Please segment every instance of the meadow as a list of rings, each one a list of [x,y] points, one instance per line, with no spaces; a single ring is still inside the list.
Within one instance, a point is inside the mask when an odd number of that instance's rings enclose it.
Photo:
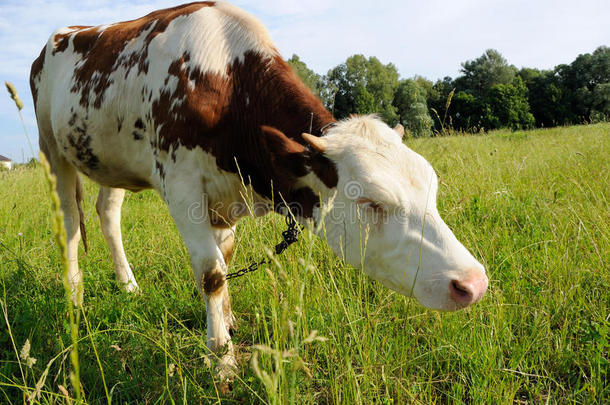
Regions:
[[[123,209],[123,235],[127,255],[142,291],[136,295],[119,290],[95,209],[97,186],[86,180],[84,208],[90,253],[79,255],[85,281],[85,304],[80,311],[78,353],[84,403],[239,403],[356,404],[443,403],[518,404],[555,403],[602,404],[610,401],[610,123],[515,132],[497,131],[486,134],[407,140],[407,144],[430,161],[440,176],[439,211],[456,235],[487,268],[491,286],[482,301],[471,308],[455,313],[433,312],[385,288],[335,257],[325,243],[309,232],[267,268],[230,282],[233,309],[238,322],[234,338],[240,370],[230,395],[223,395],[215,383],[205,347],[205,308],[195,286],[185,248],[163,202],[154,192],[128,193]],[[58,246],[53,237],[51,202],[41,166],[0,172],[0,302],[3,314],[0,326],[0,403],[22,403],[29,396],[34,403],[70,403],[74,394],[69,353],[72,342]],[[272,215],[240,221],[230,270],[244,267],[278,242],[284,226],[282,217]]]

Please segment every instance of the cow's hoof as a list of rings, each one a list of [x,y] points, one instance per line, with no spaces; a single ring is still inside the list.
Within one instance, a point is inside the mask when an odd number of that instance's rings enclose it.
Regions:
[[[215,368],[215,372],[217,379],[218,377],[220,391],[224,394],[227,394],[232,388],[232,383],[237,373],[237,363],[233,354],[226,354],[220,358]]]
[[[139,287],[135,281],[130,281],[128,282],[123,284],[123,288],[126,292],[131,293],[139,293],[140,291]]]

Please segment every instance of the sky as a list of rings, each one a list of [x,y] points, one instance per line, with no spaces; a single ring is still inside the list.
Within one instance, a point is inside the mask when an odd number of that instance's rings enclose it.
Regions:
[[[546,69],[573,61],[579,54],[592,52],[601,45],[610,46],[610,0],[383,0],[377,1],[351,0],[233,0],[232,2],[263,20],[284,58],[296,54],[316,72],[323,74],[356,53],[377,57],[384,63],[394,63],[403,78],[420,75],[432,80],[446,76],[457,77],[463,61],[474,59],[490,48],[497,49],[513,66]],[[177,5],[179,1],[157,0],[148,1],[84,0],[74,1],[0,0],[0,80],[13,82],[24,103],[22,114],[36,157],[38,153],[37,129],[28,80],[30,67],[54,29],[68,25],[96,25],[138,18],[154,10]],[[3,86],[0,95],[0,154],[19,162],[32,156],[15,106]]]

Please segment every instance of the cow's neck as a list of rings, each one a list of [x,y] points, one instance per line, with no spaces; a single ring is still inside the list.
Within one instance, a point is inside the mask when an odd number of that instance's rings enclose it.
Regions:
[[[269,201],[273,201],[276,209],[282,201],[298,206],[303,217],[311,217],[322,188],[319,183],[330,189],[337,184],[337,172],[332,162],[320,154],[308,148],[301,134],[306,131],[320,136],[322,128],[335,120],[318,98],[300,81],[287,63],[278,56],[270,57],[248,52],[240,59],[236,59],[227,69],[226,75],[203,72],[195,68],[184,69],[191,57],[186,54],[170,66],[169,74],[177,79],[178,83],[175,93],[184,95],[182,104],[175,104],[173,95],[164,93],[152,106],[152,112],[155,122],[160,123],[158,148],[168,151],[184,147],[190,150],[199,147],[214,156],[219,169],[236,174],[260,196]],[[193,77],[196,84],[192,88]],[[170,156],[175,160],[175,152]]]
[[[259,127],[266,126],[276,129],[291,140],[303,146],[304,152],[281,161],[258,139],[250,144],[259,149],[254,153],[261,164],[267,164],[271,167],[257,169],[261,178],[251,179],[255,191],[274,200],[276,212],[284,201],[295,208],[300,217],[309,218],[313,216],[314,208],[325,194],[337,184],[337,172],[334,164],[320,153],[309,149],[301,136],[304,131],[319,135],[324,127],[335,121],[331,114],[326,110],[319,99],[299,80],[286,62],[277,56],[264,70],[263,74],[252,78],[253,87],[242,86],[237,88],[243,110],[238,118],[244,125],[250,127],[253,136],[260,136]],[[241,71],[239,76],[260,74],[252,67],[261,61],[249,61],[247,56],[243,66],[251,69],[248,73]]]
[[[271,89],[271,93],[266,96],[264,102],[267,106],[259,111],[264,111],[261,124],[270,125],[278,129],[290,138],[302,143],[301,135],[304,131],[319,135],[322,128],[335,120],[322,103],[297,77],[288,64],[279,57],[275,57],[272,66],[265,70],[265,78],[259,82],[260,86]]]

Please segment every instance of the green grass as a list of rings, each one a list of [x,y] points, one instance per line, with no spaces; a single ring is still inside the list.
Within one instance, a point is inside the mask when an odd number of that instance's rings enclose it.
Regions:
[[[324,242],[308,234],[279,258],[275,266],[230,282],[232,301],[239,328],[234,338],[240,370],[231,395],[223,397],[215,388],[205,349],[205,309],[195,289],[187,253],[164,204],[153,191],[127,195],[123,210],[124,245],[143,293],[132,295],[120,291],[114,279],[110,255],[101,234],[95,208],[96,186],[87,181],[84,206],[90,251],[79,256],[85,279],[85,303],[80,323],[79,360],[83,396],[89,404],[108,402],[102,379],[103,372],[112,402],[189,403],[388,403],[604,403],[610,402],[610,203],[610,123],[523,132],[495,132],[482,136],[462,136],[408,141],[409,146],[428,158],[440,175],[439,211],[460,240],[486,265],[490,278],[490,290],[480,303],[462,312],[442,314],[424,309],[414,302],[390,291],[335,258]],[[0,172],[0,299],[11,329],[10,335],[4,318],[0,322],[0,402],[23,403],[24,392],[31,393],[53,357],[38,402],[63,403],[60,385],[75,395],[69,379],[71,339],[58,248],[54,241],[50,199],[41,167]],[[230,269],[244,266],[276,243],[284,226],[281,217],[271,215],[254,220],[249,218],[239,223],[237,247]],[[19,352],[27,339],[31,342],[30,357],[38,359],[30,369],[17,355],[10,338]],[[306,339],[314,331],[327,340]]]

